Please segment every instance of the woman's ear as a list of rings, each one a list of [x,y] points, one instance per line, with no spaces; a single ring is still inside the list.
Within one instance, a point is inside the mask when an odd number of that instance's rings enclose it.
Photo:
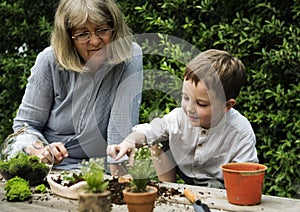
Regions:
[[[230,99],[226,101],[225,105],[224,112],[228,112],[236,103],[236,100],[234,99]]]

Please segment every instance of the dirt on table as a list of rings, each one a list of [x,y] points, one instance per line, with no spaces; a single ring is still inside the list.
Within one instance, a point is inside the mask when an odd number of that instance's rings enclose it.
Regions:
[[[123,198],[123,194],[122,192],[125,188],[129,186],[129,183],[120,183],[118,182],[118,178],[114,178],[110,180],[109,179],[108,191],[109,189],[112,193],[112,197],[111,199],[113,204],[119,205],[126,204]],[[160,197],[164,197],[166,198],[177,195],[184,195],[178,189],[172,188],[168,188],[160,185],[159,186],[157,182],[151,182],[149,185],[156,187],[158,190],[158,196]]]
[[[126,187],[130,186],[128,182],[120,183],[117,177],[112,177],[114,178],[109,179],[109,184],[107,189],[112,192],[111,193],[111,198],[112,204],[121,205],[126,204],[123,198],[123,194],[122,192]],[[159,185],[158,182],[152,181],[151,181],[149,185],[154,186],[158,189],[158,197],[170,198],[171,197],[177,195],[182,196],[183,194],[178,189],[174,188],[169,188]],[[73,182],[69,182],[63,181],[60,175],[55,178],[56,179],[52,178],[56,182],[65,186],[70,186],[83,180],[81,177],[76,176],[76,174],[72,176],[77,180]]]

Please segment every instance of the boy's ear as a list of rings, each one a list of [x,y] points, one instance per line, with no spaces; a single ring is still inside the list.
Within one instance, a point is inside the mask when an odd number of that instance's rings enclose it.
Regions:
[[[234,99],[230,99],[226,101],[225,105],[224,112],[228,112],[236,103],[236,100]]]

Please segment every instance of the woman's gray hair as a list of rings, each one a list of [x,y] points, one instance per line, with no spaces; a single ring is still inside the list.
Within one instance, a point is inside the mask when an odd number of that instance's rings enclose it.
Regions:
[[[83,25],[88,21],[96,25],[107,24],[114,29],[110,44],[106,46],[106,57],[113,63],[119,63],[132,57],[132,45],[133,37],[131,31],[125,22],[123,14],[118,7],[114,0],[60,0],[55,16],[54,27],[51,36],[51,46],[53,46],[56,58],[61,68],[73,71],[80,72],[84,71],[83,67],[84,67],[86,61],[83,60],[78,53],[71,37],[71,33],[72,29]]]

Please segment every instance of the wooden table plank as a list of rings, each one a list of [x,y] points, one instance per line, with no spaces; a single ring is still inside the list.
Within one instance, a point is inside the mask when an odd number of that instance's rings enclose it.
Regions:
[[[278,211],[293,212],[300,212],[300,199],[285,198],[272,196],[262,195],[262,200],[260,204],[251,206],[241,206],[232,204],[227,201],[226,190],[222,189],[218,189],[187,185],[172,183],[164,183],[164,186],[178,189],[183,192],[185,188],[192,190],[202,201],[204,203],[208,205],[212,209],[216,209],[226,211],[243,211],[248,212],[246,211],[253,212],[261,211],[268,212]],[[176,198],[176,201],[180,201],[183,204],[188,204],[187,199],[183,198]]]
[[[3,212],[32,212],[37,211],[35,212],[42,211],[52,212],[65,211],[72,212],[78,210],[78,201],[64,198],[59,196],[55,195],[50,191],[46,194],[41,195],[36,193],[31,200],[22,202],[8,202],[5,197],[5,193],[4,188],[6,181],[0,179],[0,211]],[[187,202],[187,205],[183,204],[164,202],[156,201],[156,206],[155,204],[154,212],[175,212],[173,211],[180,212],[193,212],[194,210],[192,206]],[[112,212],[127,212],[127,205],[113,205]],[[219,210],[212,210],[212,212],[219,212]]]
[[[175,188],[182,192],[186,188],[192,190],[203,202],[209,206],[212,212],[229,211],[241,211],[258,212],[256,211],[271,212],[281,211],[288,212],[300,212],[300,199],[295,199],[278,197],[263,195],[261,204],[252,206],[239,206],[228,203],[226,196],[226,190],[209,188],[203,187],[172,183],[162,183],[161,185],[168,188]],[[72,200],[57,196],[50,191],[46,194],[40,195],[35,193],[31,200],[23,202],[7,202],[4,189],[6,181],[0,179],[0,211],[7,212],[45,211],[49,212],[68,211],[77,211],[78,205],[77,200]],[[168,198],[160,197],[155,204],[154,212],[189,212],[195,211],[189,201],[184,196],[175,196]],[[117,212],[128,211],[126,205],[113,205],[112,212]]]

